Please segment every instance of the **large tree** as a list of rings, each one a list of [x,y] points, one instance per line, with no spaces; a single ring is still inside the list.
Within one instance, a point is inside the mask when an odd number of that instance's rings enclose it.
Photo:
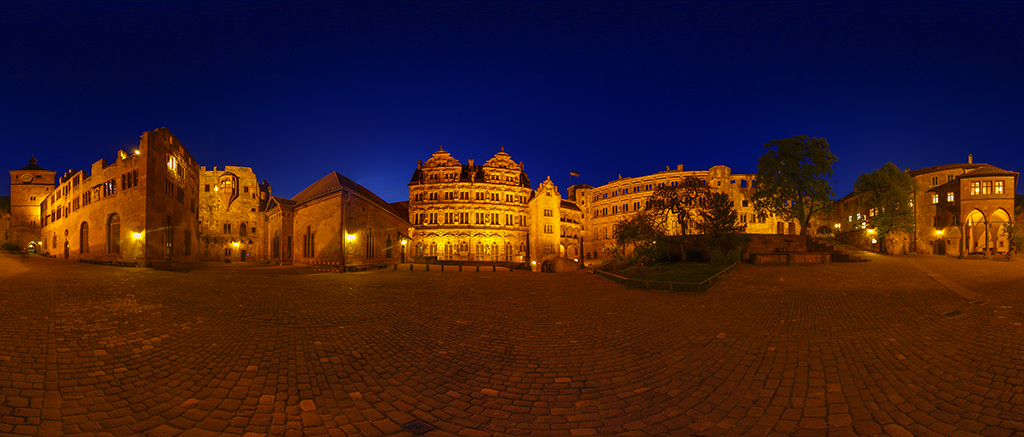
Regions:
[[[720,192],[714,192],[709,194],[705,203],[705,207],[699,213],[701,219],[697,224],[698,229],[704,234],[714,238],[726,235],[742,233],[746,228],[746,224],[740,224],[738,218],[738,213],[734,207],[733,201],[727,194]]]
[[[613,235],[617,244],[620,259],[627,262],[638,263],[648,263],[656,261],[658,240],[663,237],[664,232],[659,223],[649,211],[640,211],[617,222],[613,228]]]
[[[659,224],[662,229],[668,229],[668,224],[663,221],[670,217],[675,219],[680,228],[680,234],[683,238],[679,239],[681,259],[686,261],[685,242],[685,237],[695,225],[707,197],[711,190],[705,181],[692,176],[687,176],[675,186],[668,185],[657,188],[648,200],[644,210],[659,220],[663,220]]]
[[[910,174],[900,170],[895,164],[889,162],[870,173],[866,173],[859,176],[855,183],[855,193],[859,194],[861,205],[870,208],[867,220],[869,225],[877,230],[879,240],[884,243],[879,247],[883,253],[888,251],[884,241],[886,236],[895,231],[911,231],[915,223],[914,213],[911,204],[913,192],[916,188],[916,183]]]
[[[832,164],[838,160],[831,152],[826,139],[802,135],[791,138],[773,140],[763,146],[768,151],[759,158],[757,175],[754,183],[753,204],[758,214],[774,214],[786,220],[797,220],[801,225],[801,235],[808,235],[811,220],[815,215],[827,213],[831,207],[834,193],[829,181],[833,175]]]

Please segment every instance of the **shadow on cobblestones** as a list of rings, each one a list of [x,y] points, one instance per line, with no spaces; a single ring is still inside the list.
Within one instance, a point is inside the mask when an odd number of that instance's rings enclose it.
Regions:
[[[742,265],[704,296],[626,288],[589,273],[375,271],[343,274],[317,273],[290,267],[197,269],[184,273],[90,265],[35,257],[25,264],[13,256],[0,257],[0,433],[22,435],[245,435],[413,435],[402,426],[419,423],[431,429],[428,435],[552,434],[777,435],[1010,435],[1024,428],[1024,352],[1022,323],[1024,263],[998,263],[931,257],[877,257],[870,263],[775,267]],[[971,303],[908,264],[910,259],[985,297]]]

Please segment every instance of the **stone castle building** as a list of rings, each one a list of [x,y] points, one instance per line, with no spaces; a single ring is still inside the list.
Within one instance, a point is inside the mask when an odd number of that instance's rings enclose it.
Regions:
[[[409,217],[414,229],[412,233],[412,256],[419,260],[436,259],[441,260],[525,262],[530,245],[530,199],[532,191],[522,163],[515,163],[503,149],[482,165],[476,165],[471,158],[467,164],[462,164],[441,148],[426,162],[419,161],[409,183]]]
[[[755,214],[751,198],[753,193],[752,183],[756,175],[750,174],[733,174],[730,168],[724,165],[714,166],[707,170],[684,170],[681,164],[674,169],[668,168],[664,171],[645,176],[620,178],[597,188],[584,185],[573,189],[574,196],[585,217],[584,228],[589,230],[583,245],[586,260],[606,257],[604,249],[614,244],[614,225],[645,207],[647,200],[657,188],[664,186],[676,186],[688,177],[695,177],[703,181],[713,190],[728,194],[737,210],[740,223],[745,224],[747,233],[762,234],[783,234],[794,235],[800,233],[800,224],[793,221],[785,221],[775,216],[760,216]],[[674,219],[668,219],[669,235],[680,235],[681,229]]]
[[[11,193],[10,204],[11,211],[6,225],[5,242],[10,242],[32,252],[39,252],[41,248],[42,213],[40,207],[41,202],[54,190],[56,172],[45,169],[37,164],[37,160],[33,156],[27,165],[17,170],[10,170]]]
[[[657,187],[678,185],[685,177],[696,177],[704,181],[714,190],[728,193],[749,233],[799,234],[799,223],[755,214],[751,201],[753,174],[732,174],[729,167],[717,166],[701,171],[684,171],[682,166],[646,176],[621,178],[599,187],[581,184],[570,186],[565,199],[549,178],[532,191],[522,163],[516,164],[503,150],[479,167],[471,159],[464,165],[441,148],[426,162],[419,162],[410,182],[409,214],[413,228],[413,257],[420,260],[487,261],[531,262],[532,268],[537,269],[546,261],[563,258],[575,261],[606,258],[605,249],[614,244],[614,224],[642,209]],[[677,223],[669,221],[671,235],[681,231]]]
[[[259,250],[269,259],[284,264],[302,263],[306,264],[323,263],[337,265],[345,269],[392,264],[404,261],[410,228],[407,220],[371,191],[340,174],[332,172],[290,199],[270,195],[266,209],[264,227],[260,232],[264,247]]]
[[[1008,249],[1006,226],[1013,219],[1015,191],[1019,174],[987,164],[973,163],[973,157],[969,155],[968,162],[942,165],[907,171],[917,183],[917,189],[912,196],[915,219],[913,234],[910,238],[909,250],[923,254],[960,255],[1005,253]],[[840,231],[853,231],[866,228],[866,222],[876,212],[860,202],[860,197],[854,192],[838,201],[830,218],[834,222],[833,226]]]
[[[33,157],[27,167],[11,171],[12,189],[11,239],[21,247],[63,259],[141,265],[167,260],[182,262],[213,260],[242,261],[267,260],[283,263],[322,263],[343,266],[379,266],[404,260],[410,230],[407,217],[365,188],[337,173],[328,175],[290,199],[272,196],[269,182],[258,183],[252,168],[229,166],[222,169],[199,167],[178,139],[166,127],[142,134],[138,149],[118,152],[116,162],[98,161],[89,170],[67,171],[54,188],[55,172],[42,169]]]
[[[260,244],[265,211],[270,194],[270,186],[265,181],[261,185],[250,167],[227,166],[222,169],[201,167],[200,173],[199,244],[199,256],[205,260],[218,260],[245,261],[251,259],[266,259],[265,244]]]
[[[166,127],[142,134],[138,148],[132,151],[119,151],[114,164],[101,159],[93,164],[90,170],[70,170],[61,177],[57,186],[42,198],[40,204],[42,253],[66,259],[92,260],[147,265],[154,260],[192,261],[197,244],[198,214],[198,166],[178,139]]]

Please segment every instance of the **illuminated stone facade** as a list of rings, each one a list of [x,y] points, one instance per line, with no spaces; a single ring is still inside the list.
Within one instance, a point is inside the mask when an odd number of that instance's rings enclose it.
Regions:
[[[960,255],[1005,253],[1009,247],[1005,228],[1013,216],[1015,189],[1019,174],[986,164],[973,163],[973,158],[969,156],[967,163],[949,164],[908,171],[917,183],[918,188],[913,196],[915,219],[915,224],[909,250],[923,254]],[[860,202],[859,196],[851,194],[839,200],[830,218],[835,229],[849,231],[864,229],[864,224],[875,212]]]
[[[197,245],[198,213],[198,166],[187,151],[168,129],[162,128],[142,134],[138,148],[132,151],[118,151],[116,162],[109,164],[104,158],[93,164],[90,173],[83,170],[65,172],[56,187],[41,202],[43,253],[60,258],[132,263],[146,265],[155,260],[193,261]]]
[[[409,236],[409,222],[388,204],[367,189],[334,171],[308,187],[291,199],[270,196],[266,212],[265,230],[260,233],[266,236],[268,259],[285,264],[335,263],[345,268],[381,266],[403,262]]]
[[[784,234],[795,235],[800,233],[800,224],[793,221],[786,221],[774,216],[759,216],[755,214],[751,197],[753,193],[752,183],[756,174],[731,174],[731,168],[721,165],[712,167],[708,170],[686,171],[681,164],[675,169],[670,169],[647,176],[620,178],[605,185],[594,188],[583,186],[575,190],[576,203],[583,211],[586,236],[583,246],[586,259],[598,259],[607,257],[605,250],[614,244],[614,225],[645,207],[648,198],[658,187],[678,185],[685,177],[695,177],[706,182],[712,189],[729,195],[738,213],[740,223],[745,224],[747,233],[760,234]],[[676,220],[670,218],[667,222],[669,235],[680,235],[681,229]]]
[[[471,158],[467,164],[462,164],[441,148],[425,163],[420,160],[409,184],[409,217],[414,229],[412,236],[412,252],[414,259],[423,260],[429,259],[471,261],[525,262],[529,247],[531,186],[522,163],[516,163],[502,150],[482,165],[475,165]]]
[[[201,259],[241,261],[267,258],[262,234],[265,218],[264,210],[270,195],[268,183],[260,184],[251,168],[245,167],[228,166],[222,169],[202,167],[200,173],[200,231],[199,238]]]
[[[37,252],[41,250],[42,233],[42,213],[40,207],[41,202],[54,190],[56,172],[45,169],[37,164],[35,157],[29,159],[29,164],[17,170],[10,170],[11,194],[11,209],[5,233],[0,235],[6,235],[5,242],[9,241],[17,245],[23,250]]]

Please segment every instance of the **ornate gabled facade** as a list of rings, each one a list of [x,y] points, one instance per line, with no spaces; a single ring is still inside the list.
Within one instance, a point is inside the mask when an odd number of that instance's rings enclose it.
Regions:
[[[467,164],[462,164],[441,148],[426,162],[419,162],[409,183],[409,217],[414,229],[412,236],[412,252],[414,259],[435,259],[446,260],[524,262],[529,246],[529,201],[531,193],[530,184],[522,163],[515,163],[503,149],[482,165],[475,165],[471,158]]]

